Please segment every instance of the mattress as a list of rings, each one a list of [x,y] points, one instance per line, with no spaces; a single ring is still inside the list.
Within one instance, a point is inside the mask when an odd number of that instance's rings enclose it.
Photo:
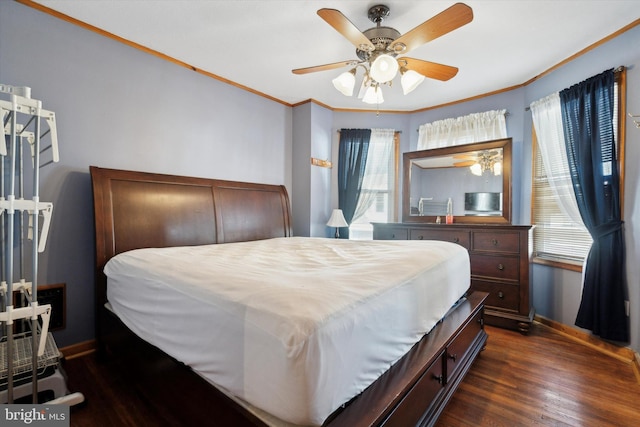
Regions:
[[[452,243],[435,241],[355,241],[336,239],[289,237],[238,243],[184,247],[139,249],[117,255],[108,262],[104,270],[108,280],[107,296],[113,310],[134,333],[190,367],[227,392],[284,421],[299,425],[321,425],[329,415],[372,383],[429,331],[467,290],[470,284],[469,256],[465,248]]]

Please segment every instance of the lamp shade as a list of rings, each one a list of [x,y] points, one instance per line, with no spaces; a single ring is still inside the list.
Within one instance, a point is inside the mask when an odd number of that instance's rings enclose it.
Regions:
[[[387,82],[391,80],[396,76],[399,66],[397,60],[391,56],[386,54],[382,54],[377,57],[373,62],[370,68],[370,75],[375,81],[379,83],[383,83]]]
[[[412,70],[407,70],[402,74],[401,81],[401,85],[403,89],[403,94],[406,95],[412,91],[420,85],[426,77]]]
[[[380,104],[384,102],[381,88],[378,86],[370,86],[366,91],[362,101],[369,104]]]
[[[327,221],[327,226],[334,227],[347,227],[348,225],[344,217],[343,213],[341,209],[333,209],[331,216],[328,222]]]
[[[331,81],[336,89],[346,96],[352,96],[355,84],[355,70],[351,70],[353,71],[344,72]]]

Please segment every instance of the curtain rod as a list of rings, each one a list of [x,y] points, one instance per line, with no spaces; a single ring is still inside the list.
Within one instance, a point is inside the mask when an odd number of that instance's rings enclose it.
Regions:
[[[623,72],[626,68],[626,66],[622,65],[613,69],[614,73],[618,73]],[[526,108],[525,106],[525,111],[530,111],[530,107],[528,105]]]
[[[401,130],[397,130],[393,129],[394,132],[397,133],[402,134],[402,131]],[[339,129],[338,128],[337,133],[341,133],[341,129]]]

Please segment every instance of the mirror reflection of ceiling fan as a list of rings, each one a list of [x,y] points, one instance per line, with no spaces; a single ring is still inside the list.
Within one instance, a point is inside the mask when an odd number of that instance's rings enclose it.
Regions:
[[[453,167],[470,167],[471,172],[475,175],[481,176],[488,171],[492,171],[494,175],[501,175],[502,171],[502,155],[501,150],[487,150],[478,152],[468,153],[460,155],[454,155],[453,158],[461,160],[453,163]]]
[[[328,64],[291,70],[295,74],[304,74],[346,67],[352,67],[349,71],[343,73],[332,81],[336,89],[347,96],[351,96],[355,87],[356,73],[359,68],[365,69],[359,96],[365,102],[373,104],[383,102],[380,86],[384,84],[390,85],[394,77],[400,72],[403,91],[405,95],[412,91],[427,77],[443,81],[449,80],[457,74],[459,68],[404,56],[397,57],[465,25],[473,20],[473,13],[470,7],[462,3],[457,3],[402,35],[396,29],[380,25],[390,12],[386,5],[377,5],[370,8],[367,16],[377,26],[362,32],[337,9],[319,9],[318,15],[347,39],[356,47],[357,60],[349,60]]]

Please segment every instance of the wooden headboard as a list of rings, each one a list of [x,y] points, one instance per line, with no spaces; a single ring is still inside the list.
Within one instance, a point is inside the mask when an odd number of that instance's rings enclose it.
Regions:
[[[96,256],[96,301],[100,306],[106,302],[106,280],[102,272],[107,261],[118,253],[138,248],[180,246],[237,242],[291,236],[290,204],[285,186],[219,180],[100,168],[91,165],[90,169],[93,190]]]

